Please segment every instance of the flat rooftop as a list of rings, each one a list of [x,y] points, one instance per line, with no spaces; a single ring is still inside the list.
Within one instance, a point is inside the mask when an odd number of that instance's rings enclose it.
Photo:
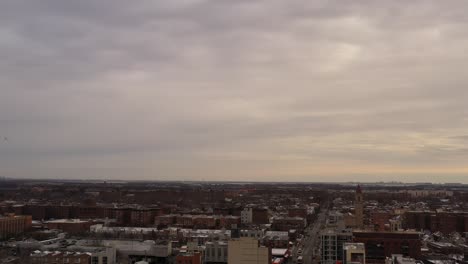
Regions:
[[[47,223],[86,223],[90,221],[88,221],[77,219],[57,219],[55,220],[51,220],[44,222]]]
[[[365,250],[365,245],[362,243],[344,243],[344,249],[351,250]]]

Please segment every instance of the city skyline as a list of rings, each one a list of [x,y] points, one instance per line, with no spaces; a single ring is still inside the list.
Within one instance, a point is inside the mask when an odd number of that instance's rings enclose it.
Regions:
[[[355,1],[344,4],[340,1],[243,1],[184,0],[180,1],[90,1],[66,2],[54,0],[34,1],[13,0],[0,3],[0,155],[0,175],[13,178],[221,181],[369,182],[390,181],[415,182],[468,182],[468,78],[465,73],[468,63],[467,3],[462,1],[445,2],[435,1]]]

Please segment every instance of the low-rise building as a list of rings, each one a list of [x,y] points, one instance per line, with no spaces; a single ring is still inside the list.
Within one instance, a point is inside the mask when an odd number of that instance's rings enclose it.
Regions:
[[[166,215],[156,216],[155,219],[155,225],[170,226],[176,223],[176,217],[178,216],[170,214],[172,215]]]
[[[272,220],[272,229],[278,231],[282,231],[297,230],[298,232],[302,232],[306,226],[307,223],[305,218],[299,217],[274,217]]]
[[[226,229],[234,228],[238,227],[241,223],[241,218],[237,216],[221,216],[220,219],[220,227],[223,228],[228,228]]]
[[[73,234],[81,233],[90,231],[90,228],[93,222],[77,219],[59,219],[57,220],[52,220],[45,222],[46,225],[48,229],[56,229],[61,230],[68,233]]]
[[[206,242],[205,245],[205,249],[204,262],[207,263],[227,263],[228,259],[228,246],[227,242],[221,241],[215,241],[213,242]]]
[[[243,230],[239,230],[240,234],[239,233],[240,237],[252,237],[257,239],[261,239],[264,236],[265,232],[263,230],[259,229],[241,229]]]
[[[371,212],[371,222],[374,228],[374,230],[379,231],[388,231],[389,222],[392,217],[394,216],[392,212],[384,211],[375,211]]]
[[[291,217],[296,217],[307,218],[308,212],[308,211],[307,207],[295,206],[288,208],[288,216]]]
[[[112,247],[108,247],[106,248],[97,248],[91,251],[89,251],[91,254],[91,263],[89,264],[111,264],[116,263],[116,249]]]
[[[212,216],[204,215],[196,215],[192,217],[192,223],[195,229],[196,228],[200,228],[204,229],[209,228],[207,229],[216,227],[216,218]]]
[[[176,264],[201,264],[202,262],[202,256],[200,252],[196,252],[190,253],[186,252],[188,253],[182,253],[177,256],[176,257]]]
[[[365,245],[362,243],[344,243],[343,250],[343,264],[366,264],[365,257]]]
[[[56,251],[52,252],[46,251],[34,251],[29,257],[31,264],[38,264],[61,263],[91,263],[91,253],[85,252],[86,253],[80,252],[64,252]]]
[[[403,255],[399,254],[394,254],[390,257],[387,257],[385,261],[385,264],[415,264],[419,263],[414,258],[404,257]]]
[[[265,235],[263,238],[263,244],[266,246],[273,248],[288,248],[289,244],[289,233],[286,231],[267,231],[266,233],[265,231]]]

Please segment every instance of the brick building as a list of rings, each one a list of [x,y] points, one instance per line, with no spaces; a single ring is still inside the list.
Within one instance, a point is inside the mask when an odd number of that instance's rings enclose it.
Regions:
[[[212,216],[202,215],[197,215],[192,217],[192,223],[194,228],[202,229],[206,229],[215,228],[216,226],[216,218]]]
[[[48,207],[44,205],[30,204],[29,205],[25,205],[23,209],[23,214],[30,215],[31,215],[33,220],[38,220],[49,219],[47,218],[46,217],[46,207]]]
[[[91,254],[87,253],[69,252],[50,252],[46,251],[44,252],[38,251],[34,251],[30,256],[30,260],[32,264],[38,264],[61,263],[77,263],[86,264],[91,263]]]
[[[48,221],[47,220],[46,225],[48,229],[57,229],[72,234],[87,232],[90,230],[90,225],[91,227],[92,223],[93,222],[76,219],[60,219],[58,220],[54,220]]]
[[[302,232],[306,226],[306,221],[304,218],[300,217],[274,217],[272,221],[272,229],[276,231],[282,231],[297,230],[298,232]]]
[[[192,253],[184,253],[177,256],[176,257],[176,264],[201,264],[202,262],[202,256],[200,252],[194,252]]]
[[[130,211],[130,221],[129,225],[134,226],[143,227],[152,226],[154,223],[155,216],[159,215],[160,211],[159,209],[145,208],[143,209],[134,209]]]
[[[180,215],[176,217],[176,224],[183,227],[193,227],[193,219],[192,215]]]
[[[105,216],[105,208],[96,206],[83,206],[71,205],[49,204],[42,205],[34,204],[28,204],[23,207],[22,210],[24,214],[31,215],[34,220],[64,219],[69,218],[83,218],[87,219],[104,218]]]
[[[358,228],[362,229],[364,226],[364,198],[361,186],[359,185],[358,184],[355,194],[354,208],[355,218],[355,226]]]
[[[353,231],[353,238],[354,242],[363,243],[365,244],[366,252],[366,263],[384,263],[386,257],[391,257],[392,254],[399,254],[413,258],[418,259],[421,257],[421,246],[420,233],[418,232],[403,231],[393,232],[365,231]]]
[[[213,214],[216,215],[228,215],[241,216],[241,211],[242,213],[243,208],[239,206],[234,206],[236,207],[215,207],[213,210]]]
[[[69,217],[73,218],[88,219],[104,218],[104,213],[105,209],[104,207],[94,206],[76,206],[71,208],[71,212]]]
[[[166,215],[156,216],[155,219],[155,225],[170,226],[176,223],[176,217],[178,216],[170,214],[172,215]]]
[[[252,213],[252,223],[255,224],[269,224],[269,210],[266,208],[253,208]]]
[[[234,226],[240,226],[241,222],[241,218],[238,216],[222,216],[221,218],[220,216],[220,221],[219,226],[222,228],[230,229],[231,228]]]
[[[307,208],[305,207],[301,207],[296,206],[288,208],[288,216],[291,217],[296,217],[307,218]]]
[[[431,232],[435,232],[439,231],[445,234],[449,234],[453,232],[460,232],[458,233],[468,232],[468,212],[446,212],[424,211],[409,211],[404,214],[403,227],[408,229],[423,230],[430,230]]]
[[[5,216],[0,216],[0,239],[4,239],[10,237],[23,233],[31,228],[32,224],[32,220],[31,216],[17,216],[13,214],[9,214]]]
[[[371,212],[371,214],[370,219],[375,231],[388,231],[389,224],[390,218],[391,220],[394,215],[393,213],[386,211],[373,211],[375,212]]]

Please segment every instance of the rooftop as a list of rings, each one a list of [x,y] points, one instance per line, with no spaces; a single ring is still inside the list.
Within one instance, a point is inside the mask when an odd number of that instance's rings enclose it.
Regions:
[[[78,219],[57,219],[55,220],[51,220],[45,222],[47,223],[86,223],[89,221],[86,221]]]
[[[365,245],[362,243],[345,243],[344,245],[344,249],[349,250],[365,250]]]

